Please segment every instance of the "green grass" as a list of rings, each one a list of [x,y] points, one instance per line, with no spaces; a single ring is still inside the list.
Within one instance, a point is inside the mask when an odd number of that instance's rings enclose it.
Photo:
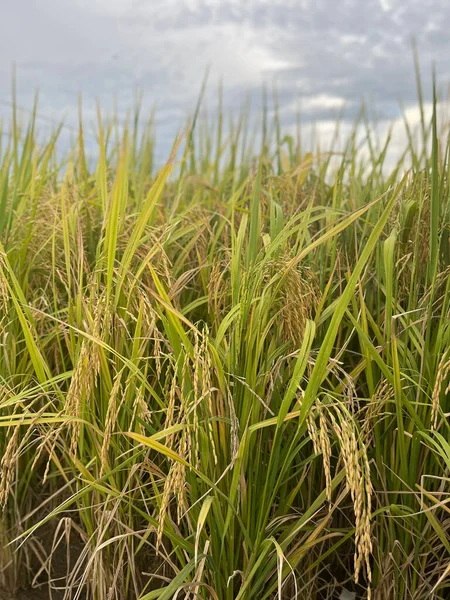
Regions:
[[[0,154],[0,449],[1,457],[0,584],[12,591],[35,582],[66,589],[65,598],[104,600],[194,598],[226,600],[337,598],[342,587],[379,600],[448,598],[450,583],[450,448],[449,439],[450,311],[450,146],[440,134],[435,97],[432,120],[421,117],[423,148],[414,147],[410,124],[406,124],[407,147],[388,175],[384,163],[387,151],[364,119],[356,125],[343,154],[305,153],[298,138],[282,134],[279,117],[264,112],[262,146],[255,152],[247,112],[227,123],[222,110],[215,125],[197,120],[200,104],[191,125],[175,143],[169,162],[155,174],[153,130],[135,115],[128,129],[118,134],[117,123],[97,120],[98,160],[93,168],[86,160],[83,124],[66,157],[56,150],[58,131],[43,143],[37,132],[35,109],[27,126],[21,126],[14,110],[11,130],[3,130]],[[367,153],[355,141],[363,133]]]

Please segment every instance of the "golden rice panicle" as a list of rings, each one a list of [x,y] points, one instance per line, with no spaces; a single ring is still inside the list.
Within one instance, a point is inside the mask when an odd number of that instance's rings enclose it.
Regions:
[[[111,391],[106,414],[104,429],[104,433],[100,457],[101,468],[100,475],[101,477],[106,472],[108,459],[108,452],[112,435],[120,409],[125,397],[125,393],[122,394],[121,385],[121,371],[116,376]],[[117,401],[120,396],[120,402]]]
[[[201,380],[202,352],[202,339],[200,334],[197,328],[194,333],[194,345],[193,368],[193,379],[194,405],[197,405],[200,401],[201,384]]]
[[[173,426],[176,422],[176,410],[177,388],[178,390],[176,372],[174,367],[174,369],[172,377],[168,379],[168,385],[169,389],[167,394],[167,388],[166,390],[167,398],[168,398],[166,415],[165,424],[165,428],[167,429]],[[167,443],[171,446],[169,439]],[[173,435],[169,437],[173,440]]]
[[[4,508],[8,499],[14,476],[14,472],[17,466],[17,458],[19,447],[19,442],[20,426],[15,426],[12,434],[9,435],[9,439],[0,462],[0,508]]]
[[[144,303],[145,309],[143,313],[143,320],[145,327],[144,336],[153,343],[153,348],[149,351],[155,362],[155,369],[158,380],[161,378],[162,368],[162,360],[163,356],[162,351],[162,347],[164,339],[157,325],[158,315],[154,308],[153,308],[149,299],[145,294],[141,293],[140,295]]]
[[[165,394],[168,399],[165,422],[165,429],[168,429],[174,425],[184,423],[187,428],[184,411],[185,406],[183,402],[177,403],[177,399],[181,397],[181,391],[178,384],[177,376],[176,363],[171,365],[173,370],[172,376],[167,378],[166,383]],[[179,439],[179,435],[176,433],[172,433],[166,437],[166,445],[171,448],[176,449]]]
[[[194,458],[196,457],[195,448],[195,443],[192,442],[192,432],[194,429],[190,424],[190,413],[194,404],[192,400],[190,400],[188,390],[190,389],[189,384],[190,379],[189,366],[189,359],[187,355],[184,358],[182,370],[182,380],[180,398],[180,412],[182,416],[183,423],[185,424],[184,434],[186,435],[186,445],[187,443],[186,455],[192,462],[193,458],[191,453],[194,446]]]
[[[440,396],[442,385],[444,381],[450,373],[450,352],[448,349],[442,356],[439,363],[434,387],[432,393],[432,401],[431,424],[432,430],[437,428],[438,422],[440,403]],[[445,391],[446,395],[450,389],[450,381],[449,386]]]
[[[5,261],[6,256],[3,250],[0,247],[0,310],[6,310],[9,300],[9,292],[5,272],[6,268]]]
[[[73,456],[76,454],[80,432],[80,422],[83,410],[83,403],[89,400],[94,384],[100,369],[100,358],[97,344],[89,338],[85,338],[82,343],[80,353],[76,363],[65,402],[65,411],[68,416],[72,417],[71,428],[71,440],[70,451]],[[96,339],[100,339],[102,330],[107,324],[109,320],[104,299],[99,297],[94,312],[94,316],[92,330],[92,336]]]
[[[158,516],[158,522],[156,544],[156,551],[158,552],[161,545],[164,532],[164,526],[170,501],[173,493],[175,480],[177,477],[175,470],[175,464],[172,464],[165,479]]]
[[[174,493],[177,499],[177,515],[178,523],[180,523],[183,513],[187,510],[186,491],[186,467],[182,462],[177,462],[176,465],[174,481]],[[178,452],[182,459],[186,461],[188,460],[188,437],[185,429],[182,434]]]
[[[325,415],[325,411],[320,401],[318,399],[311,410],[307,420],[307,424],[309,435],[313,444],[314,451],[317,455],[321,454],[322,458],[325,477],[327,501],[331,502],[331,494],[332,496],[331,483],[332,479],[331,474],[331,447],[328,423]],[[315,422],[318,418],[318,424]]]
[[[129,431],[133,431],[137,427],[141,435],[145,435],[145,423],[152,424],[152,414],[145,399],[142,388],[138,388],[136,392],[136,396],[133,403],[133,411],[129,427]]]
[[[173,448],[184,460],[189,461],[191,457],[192,445],[191,429],[195,431],[189,420],[191,411],[195,415],[195,402],[187,400],[183,392],[188,388],[188,380],[190,376],[189,358],[186,354],[182,369],[182,384],[180,390],[177,379],[177,365],[173,363],[168,393],[168,405],[166,413],[165,430],[177,423],[184,425],[181,435],[174,433],[167,437],[166,442],[167,446]],[[169,471],[165,477],[158,517],[158,521],[156,547],[158,551],[162,542],[165,521],[168,515],[171,500],[175,497],[177,501],[177,516],[179,520],[186,507],[185,491],[186,477],[184,465],[179,462],[169,459]],[[178,416],[176,410],[176,404],[178,393],[180,398]],[[197,457],[194,440],[194,456]],[[198,381],[194,385],[198,385]]]
[[[373,492],[370,475],[370,470],[365,446],[361,441],[359,434],[350,414],[339,406],[335,405],[330,415],[332,426],[340,445],[340,452],[345,471],[347,488],[351,496],[355,515],[355,545],[354,568],[354,580],[358,581],[361,569],[364,564],[367,579],[370,585],[372,574],[370,558],[372,552],[371,529],[371,505]],[[367,593],[370,597],[370,588]]]
[[[320,299],[320,292],[316,277],[311,268],[304,266],[300,267],[288,251],[279,259],[267,261],[265,267],[264,280],[266,284],[271,278],[276,277],[277,294],[275,305],[280,312],[280,317],[282,337],[297,344],[302,343],[306,320],[314,316],[317,307]]]
[[[230,291],[230,287],[227,278],[228,271],[224,260],[217,259],[213,261],[208,280],[208,311],[216,322],[220,325],[220,320],[223,316],[227,306],[227,302]]]
[[[219,260],[215,260],[213,264],[209,274],[208,285],[208,310],[211,314],[215,314],[218,312],[219,300],[219,292],[224,270]]]
[[[363,413],[364,417],[361,429],[362,438],[367,447],[374,442],[374,424],[378,422],[386,405],[394,396],[394,391],[392,386],[387,379],[382,379],[376,388],[373,395],[368,401]]]
[[[161,544],[164,532],[165,521],[168,516],[171,501],[174,496],[177,501],[177,518],[179,523],[187,506],[185,491],[186,481],[186,470],[185,465],[178,461],[170,461],[170,466],[168,474],[165,478],[158,518],[158,522],[156,546],[157,552]],[[185,461],[187,457],[189,443],[186,431],[183,431],[178,449],[178,453]]]
[[[4,252],[0,247],[0,335],[2,338],[5,333],[5,327],[9,319],[8,315],[9,297],[9,292],[5,272]],[[3,343],[1,339],[0,343]]]
[[[214,463],[217,464],[218,460],[214,436],[213,419],[216,415],[213,401],[212,380],[211,376],[212,372],[212,362],[208,346],[209,332],[207,325],[203,327],[201,347],[202,365],[202,399],[207,399],[207,410],[206,415],[208,427],[208,432]]]
[[[199,468],[200,460],[198,436],[199,428],[199,419],[198,417],[199,409],[202,399],[202,367],[203,363],[202,346],[202,337],[197,328],[194,333],[194,341],[192,365],[192,381],[193,393],[192,400],[186,404],[185,411],[188,425],[190,418],[192,414],[192,436],[194,440],[194,447],[192,448],[193,456],[193,461],[196,467]],[[188,358],[185,364],[189,369],[189,362]]]

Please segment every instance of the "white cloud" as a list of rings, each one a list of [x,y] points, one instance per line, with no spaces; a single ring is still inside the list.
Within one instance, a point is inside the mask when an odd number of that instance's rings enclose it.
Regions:
[[[385,12],[391,11],[392,7],[390,0],[379,0],[381,8]]]
[[[330,109],[328,110],[338,109],[344,107],[346,103],[346,99],[341,97],[332,95],[324,94],[319,94],[319,95],[306,98],[302,100],[300,105],[303,110],[320,109]]]

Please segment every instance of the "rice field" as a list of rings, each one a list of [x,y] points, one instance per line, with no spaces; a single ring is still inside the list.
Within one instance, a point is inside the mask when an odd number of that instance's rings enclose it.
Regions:
[[[266,110],[255,136],[246,112],[229,119],[223,111],[205,125],[199,107],[176,141],[165,165],[156,169],[153,127],[137,110],[125,128],[98,113],[94,159],[87,160],[86,125],[81,120],[71,146],[64,154],[57,149],[59,130],[42,138],[36,111],[23,123],[14,108],[11,124],[3,124],[0,153],[0,598],[35,588],[34,598],[112,600],[211,600],[333,599],[344,591],[375,600],[445,599],[450,595],[450,147],[434,101],[431,121],[423,110],[417,137],[405,120],[405,150],[387,170],[390,139],[380,141],[362,116],[340,152],[303,148],[301,130],[283,133],[277,111]]]

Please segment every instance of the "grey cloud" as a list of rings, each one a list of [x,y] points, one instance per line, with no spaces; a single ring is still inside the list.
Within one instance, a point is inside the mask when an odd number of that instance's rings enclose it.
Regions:
[[[315,103],[314,99],[327,96],[341,98],[345,104],[344,119],[353,120],[363,99],[374,106],[383,118],[392,118],[399,114],[398,99],[402,99],[407,107],[417,102],[410,36],[416,37],[423,67],[425,98],[430,99],[431,62],[435,62],[440,83],[445,84],[450,76],[449,62],[450,40],[445,28],[450,18],[450,4],[441,0],[384,0],[314,0],[151,0],[102,0],[90,4],[85,0],[15,0],[2,3],[0,10],[0,99],[9,99],[11,66],[14,60],[17,66],[19,102],[30,106],[35,87],[41,90],[41,110],[54,115],[65,110],[74,119],[78,92],[82,91],[87,112],[91,111],[97,96],[106,109],[111,110],[116,96],[123,115],[133,103],[136,88],[143,89],[147,110],[153,103],[158,105],[158,122],[168,135],[179,127],[184,115],[193,109],[206,65],[211,67],[207,106],[214,106],[218,79],[223,78],[225,107],[235,110],[250,94],[254,111],[261,107],[261,86],[277,87],[280,110],[284,124],[294,123],[297,105],[304,106],[304,120],[333,120],[340,110],[337,106]]]

